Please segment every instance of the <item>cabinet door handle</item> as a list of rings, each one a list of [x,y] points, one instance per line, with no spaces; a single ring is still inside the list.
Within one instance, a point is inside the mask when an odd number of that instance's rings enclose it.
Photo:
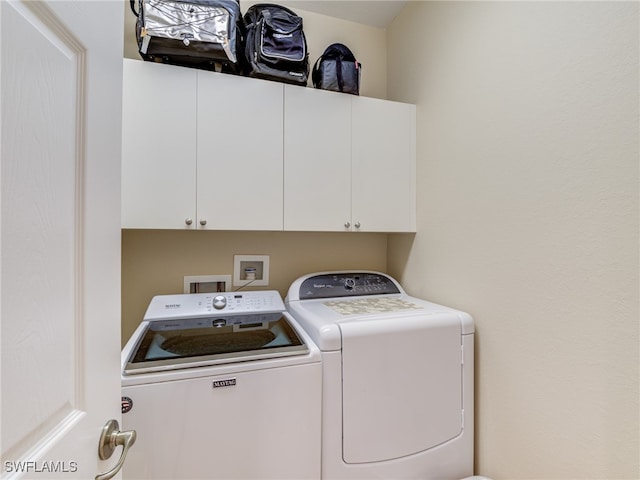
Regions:
[[[185,220],[185,224],[189,226],[192,225],[193,221],[191,218],[186,218]]]
[[[345,222],[344,225],[344,227],[348,229],[348,227],[349,229],[351,225],[350,222]]]
[[[356,229],[359,229],[361,226],[360,222],[356,222],[354,225]]]
[[[201,219],[199,222],[201,226],[205,226],[207,223],[206,219]]]

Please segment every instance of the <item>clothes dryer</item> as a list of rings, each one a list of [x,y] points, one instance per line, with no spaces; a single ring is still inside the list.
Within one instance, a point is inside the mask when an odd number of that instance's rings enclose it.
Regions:
[[[369,479],[373,478],[439,480],[461,479],[473,475],[473,417],[474,325],[471,316],[463,312],[409,296],[393,278],[380,272],[361,271],[357,272],[328,272],[306,275],[293,282],[285,300],[286,308],[322,351],[323,365],[322,408],[322,479]]]
[[[123,430],[137,430],[137,441],[128,454],[123,473],[123,479],[241,479],[262,478],[295,479],[320,477],[321,399],[321,355],[314,343],[285,310],[280,294],[274,291],[248,291],[240,293],[175,295],[156,296],[152,299],[143,321],[122,351],[122,416]]]

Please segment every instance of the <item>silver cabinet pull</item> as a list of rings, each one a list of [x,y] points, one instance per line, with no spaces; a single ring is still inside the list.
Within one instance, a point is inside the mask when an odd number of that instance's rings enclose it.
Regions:
[[[345,228],[350,228],[351,225],[350,222],[345,222],[344,225]]]
[[[354,225],[356,229],[359,229],[361,226],[360,222],[356,222]]]
[[[192,225],[193,221],[191,218],[186,218],[185,220],[185,224],[189,226]]]
[[[95,480],[108,480],[114,477],[120,470],[125,462],[126,456],[130,448],[136,441],[137,435],[135,430],[125,431],[121,432],[118,421],[112,419],[105,424],[102,430],[99,442],[98,453],[100,459],[105,460],[111,457],[117,446],[124,446],[120,458],[115,466],[108,472],[96,475]]]
[[[201,226],[205,226],[207,223],[208,222],[204,219],[201,219],[199,222]]]

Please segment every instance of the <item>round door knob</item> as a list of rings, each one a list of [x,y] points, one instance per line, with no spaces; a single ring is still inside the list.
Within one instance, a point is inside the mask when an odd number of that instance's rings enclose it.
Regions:
[[[359,229],[361,226],[360,222],[357,222],[354,224],[355,228]]]
[[[199,222],[201,226],[205,226],[207,223],[208,222],[204,219],[201,219]]]
[[[189,226],[192,225],[193,221],[191,218],[186,218],[185,220],[185,224]]]
[[[345,222],[344,225],[345,228],[350,228],[351,225],[350,222]]]

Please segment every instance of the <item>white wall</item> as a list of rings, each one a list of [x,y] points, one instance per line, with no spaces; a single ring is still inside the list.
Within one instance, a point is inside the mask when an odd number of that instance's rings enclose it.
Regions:
[[[412,2],[388,29],[388,98],[418,103],[418,235],[389,238],[389,267],[411,293],[469,311],[475,317],[477,329],[477,470],[495,479],[640,479],[639,404],[638,160],[639,152],[638,2]]]

